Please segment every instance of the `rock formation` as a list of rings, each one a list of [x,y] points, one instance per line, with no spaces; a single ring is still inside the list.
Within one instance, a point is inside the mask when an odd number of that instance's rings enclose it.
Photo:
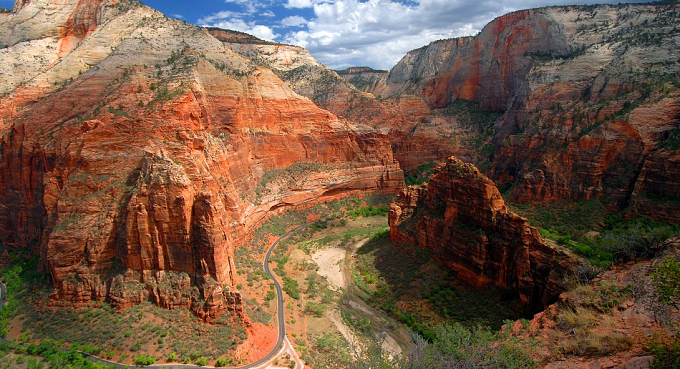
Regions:
[[[204,29],[165,16],[137,2],[124,0],[59,1],[33,0],[17,2],[12,13],[0,15],[0,72],[3,82],[0,86],[0,242],[12,248],[28,248],[40,253],[42,265],[52,278],[56,300],[78,303],[107,299],[120,308],[149,299],[165,307],[189,307],[205,318],[214,318],[227,309],[242,311],[240,295],[235,289],[234,250],[271,211],[308,202],[327,194],[378,190],[393,191],[403,183],[403,175],[393,158],[387,135],[338,117],[291,90],[273,71],[242,57]]]
[[[499,17],[487,25],[477,36],[437,41],[408,53],[384,78],[384,83],[374,82],[375,89],[366,89],[389,104],[407,99],[420,99],[427,107],[411,118],[395,122],[391,117],[383,126],[389,129],[396,157],[406,170],[426,160],[452,154],[480,166],[487,175],[498,183],[512,188],[512,195],[517,201],[586,200],[599,198],[616,210],[628,208],[670,223],[680,221],[677,205],[680,195],[678,128],[680,124],[680,40],[677,25],[680,20],[680,6],[676,4],[624,4],[616,5],[553,7],[519,11]],[[477,105],[463,114],[497,112],[491,129],[468,129],[460,123],[460,113],[454,110],[462,101],[474,101]]]
[[[407,242],[431,251],[436,259],[457,272],[457,278],[472,285],[480,287],[489,284],[508,286],[517,292],[522,302],[529,308],[542,308],[553,302],[565,288],[563,278],[572,273],[576,263],[570,256],[545,244],[541,239],[536,228],[529,226],[527,220],[509,211],[494,183],[473,166],[451,157],[445,165],[437,168],[429,183],[418,187],[410,187],[401,193],[398,202],[391,205],[389,214],[390,238],[395,243]]]

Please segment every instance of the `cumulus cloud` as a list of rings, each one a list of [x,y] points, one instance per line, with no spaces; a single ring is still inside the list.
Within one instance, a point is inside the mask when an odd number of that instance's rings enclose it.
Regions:
[[[307,24],[307,20],[304,18],[300,16],[290,16],[281,20],[281,24],[284,26],[289,27],[297,27],[301,25]]]
[[[280,35],[274,32],[272,28],[265,25],[258,24],[254,21],[247,21],[243,19],[244,14],[230,11],[222,11],[202,18],[197,21],[198,25],[206,27],[215,27],[239,31],[248,33],[264,40],[273,41],[279,37]]]
[[[308,8],[312,7],[314,1],[310,0],[288,0],[286,4],[284,6],[287,8]]]
[[[219,12],[199,20],[199,24],[233,29],[254,34],[261,38],[298,45],[307,48],[318,61],[334,68],[365,65],[388,70],[408,51],[425,45],[437,39],[473,35],[479,32],[485,25],[496,17],[515,10],[552,5],[607,3],[617,3],[621,0],[520,0],[511,2],[496,0],[287,0],[276,5],[272,0],[224,0],[241,5],[242,13]],[[270,8],[283,5],[287,10],[281,9],[281,20]]]
[[[321,62],[333,68],[339,68],[366,64],[377,68],[390,69],[408,51],[425,45],[432,41],[439,39],[471,35],[478,33],[485,25],[496,17],[515,10],[551,5],[561,5],[572,4],[579,1],[570,0],[526,0],[513,2],[480,0],[423,0],[409,1],[387,0],[288,0],[286,6],[290,8],[312,7],[314,15],[307,24],[307,29],[303,31],[291,31],[285,34],[280,41],[305,47]],[[597,1],[580,1],[582,3],[602,3]],[[604,2],[620,2],[616,0]]]

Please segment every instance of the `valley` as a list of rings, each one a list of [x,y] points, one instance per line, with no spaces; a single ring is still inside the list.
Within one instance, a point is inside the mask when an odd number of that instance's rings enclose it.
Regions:
[[[237,31],[198,26],[173,18],[133,0],[17,0],[13,9],[0,12],[0,295],[0,367],[23,369],[155,367],[310,368],[672,368],[680,359],[680,146],[677,141],[680,118],[680,5],[672,1],[638,4],[558,6],[521,10],[497,17],[473,36],[439,40],[408,52],[390,71],[357,66],[334,72],[301,47],[268,41]]]

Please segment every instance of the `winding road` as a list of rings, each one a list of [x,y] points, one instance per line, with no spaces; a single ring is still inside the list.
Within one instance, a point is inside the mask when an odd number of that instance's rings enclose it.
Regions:
[[[269,266],[270,258],[273,251],[280,242],[288,237],[295,232],[300,230],[309,224],[304,224],[288,231],[278,238],[269,248],[265,256],[263,265],[266,272],[274,283],[277,294],[278,338],[276,344],[270,353],[264,357],[254,362],[244,366],[236,367],[229,367],[232,369],[263,369],[268,367],[277,358],[287,353],[296,364],[295,369],[304,369],[304,364],[300,359],[286,335],[283,292],[282,288],[275,275],[271,270]],[[157,367],[172,369],[189,368],[194,369],[210,367],[187,364],[160,363],[147,366],[133,366],[110,361],[102,358],[83,353],[83,356],[89,360],[110,365],[122,369],[128,368]],[[7,294],[5,285],[0,281],[0,310],[4,305],[5,298]],[[9,342],[6,338],[0,335],[0,340]]]

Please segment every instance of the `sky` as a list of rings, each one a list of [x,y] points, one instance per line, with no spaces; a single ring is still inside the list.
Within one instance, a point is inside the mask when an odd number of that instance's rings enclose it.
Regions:
[[[378,69],[390,69],[409,51],[425,45],[435,40],[476,34],[489,22],[496,17],[516,10],[553,5],[618,3],[622,0],[607,1],[569,0],[526,0],[508,1],[486,0],[226,0],[140,0],[145,4],[162,12],[167,16],[183,20],[201,26],[212,26],[246,32],[266,40],[301,46],[309,50],[318,61],[334,69],[342,69],[352,66],[368,66]],[[12,8],[15,0],[0,0],[0,7]]]

